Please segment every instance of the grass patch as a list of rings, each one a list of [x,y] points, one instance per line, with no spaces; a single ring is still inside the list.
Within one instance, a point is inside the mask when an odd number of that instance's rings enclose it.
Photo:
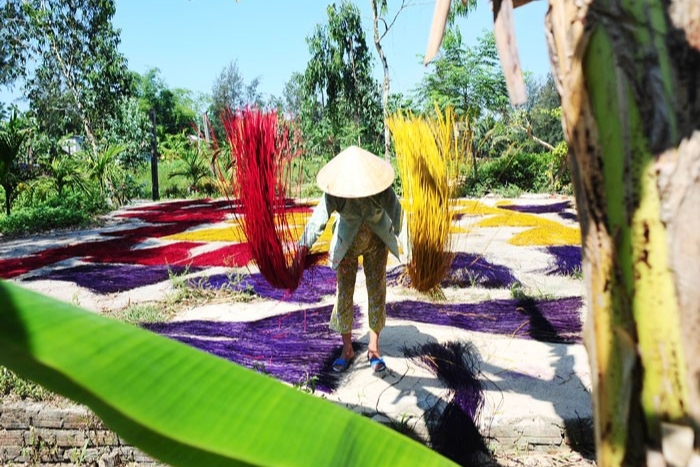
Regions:
[[[554,294],[548,293],[541,290],[534,292],[528,289],[520,282],[516,282],[510,289],[511,297],[516,300],[524,301],[528,301],[532,300],[536,301],[551,300],[555,298]]]
[[[188,277],[188,271],[186,270],[180,274],[170,273],[170,281],[173,288],[173,293],[166,298],[167,303],[174,304],[183,303],[189,305],[195,305],[200,303],[220,300],[224,300],[228,302],[249,302],[254,300],[257,296],[250,286],[241,291],[226,287],[219,289],[215,289],[206,287],[206,277],[192,278]],[[229,281],[232,285],[236,285],[240,283],[246,275],[238,271],[231,271],[227,276]]]
[[[187,181],[178,177],[171,178],[171,174],[177,170],[178,163],[173,160],[160,160],[157,164],[159,193],[160,197],[169,198],[182,198],[187,197]],[[139,168],[139,170],[135,175],[135,182],[144,188],[143,193],[148,199],[152,199],[153,189],[152,181],[151,164],[149,163]]]
[[[162,322],[167,320],[172,316],[165,307],[154,304],[135,304],[120,310],[106,313],[107,316],[110,316],[118,320],[132,324],[147,323]]]
[[[583,272],[582,267],[577,267],[571,272],[570,276],[572,279],[579,280],[583,280]]]
[[[24,400],[38,402],[55,400],[58,396],[54,393],[35,383],[21,378],[5,367],[0,366],[0,394],[3,398]]]
[[[82,228],[95,225],[95,216],[109,211],[109,207],[105,201],[89,195],[79,194],[72,194],[62,197],[54,197],[44,201],[30,205],[21,206],[13,211],[9,216],[5,215],[0,216],[0,234],[9,237],[13,237],[57,229],[74,228]]]
[[[165,322],[170,320],[182,311],[206,304],[225,303],[241,303],[250,302],[257,299],[257,295],[249,288],[239,291],[228,288],[216,289],[209,288],[204,286],[204,277],[200,282],[188,276],[188,272],[186,271],[180,274],[170,273],[170,279],[172,290],[164,299],[157,301],[130,305],[122,309],[105,311],[105,315],[118,320],[136,325],[143,323]],[[229,280],[234,283],[240,281],[243,276],[238,274],[232,273]]]

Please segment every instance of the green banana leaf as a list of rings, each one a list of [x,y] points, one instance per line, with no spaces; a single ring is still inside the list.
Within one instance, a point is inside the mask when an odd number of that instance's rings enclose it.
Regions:
[[[0,363],[20,375],[89,407],[112,429],[126,440],[161,461],[174,466],[411,466],[455,466],[452,462],[424,446],[386,427],[329,402],[294,389],[264,375],[131,325],[122,323],[30,291],[8,282],[0,282]]]

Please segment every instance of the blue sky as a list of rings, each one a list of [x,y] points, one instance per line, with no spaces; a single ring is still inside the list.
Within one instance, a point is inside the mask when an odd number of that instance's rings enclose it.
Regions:
[[[235,59],[246,82],[259,76],[261,80],[260,90],[266,95],[280,95],[284,85],[294,71],[303,72],[309,56],[305,38],[313,32],[315,25],[326,22],[326,6],[332,2],[308,0],[224,0],[116,0],[115,28],[121,29],[120,51],[125,55],[131,70],[142,73],[151,68],[160,68],[161,77],[169,87],[190,89],[196,93],[210,93],[214,81],[227,64]],[[403,11],[383,43],[390,69],[392,92],[407,92],[417,84],[426,70],[419,59],[425,51],[434,5],[433,0],[411,0],[414,5]],[[515,10],[516,32],[523,69],[539,76],[545,76],[550,70],[544,32],[544,17],[548,3],[540,0]],[[458,19],[466,45],[473,46],[484,30],[492,28],[493,21],[489,2],[481,1],[478,9],[467,18]],[[354,0],[360,9],[369,47],[375,55],[372,39],[370,0]],[[0,92],[0,100],[8,102],[8,92]],[[377,59],[376,77],[382,78]],[[389,7],[399,4],[398,0],[389,0]],[[15,89],[13,98],[19,94]]]

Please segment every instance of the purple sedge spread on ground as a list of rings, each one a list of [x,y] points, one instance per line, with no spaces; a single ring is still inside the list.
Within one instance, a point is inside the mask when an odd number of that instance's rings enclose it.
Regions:
[[[329,366],[338,353],[338,338],[326,327],[335,290],[335,274],[323,263],[303,273],[294,291],[272,286],[254,262],[252,249],[243,230],[244,206],[234,200],[200,200],[136,204],[111,214],[105,229],[12,241],[0,246],[0,276],[97,310],[106,308],[104,303],[138,303],[147,294],[164,294],[173,276],[182,277],[189,287],[212,289],[225,288],[259,297],[252,303],[228,304],[225,310],[212,315],[207,311],[191,310],[171,322],[145,325],[153,331],[295,385],[313,381],[314,388],[330,396],[343,394],[344,384],[352,386],[353,378],[341,379]],[[465,332],[551,346],[580,346],[583,302],[580,289],[581,249],[574,237],[579,234],[571,201],[539,199],[502,201],[457,199],[450,202],[452,261],[440,283],[446,299],[438,301],[413,291],[406,268],[392,257],[388,265],[387,358],[390,369],[398,364],[391,358],[408,357],[424,366],[447,352],[456,363],[451,368],[428,368],[448,391],[443,414],[431,437],[459,423],[479,428],[478,413],[484,403],[479,370],[468,356],[485,350],[442,342],[403,349],[413,330],[428,326],[450,330],[449,334]],[[498,375],[516,381],[538,381],[548,370],[532,363],[510,366],[501,361]],[[294,237],[298,236],[314,205],[285,199],[286,222]],[[315,247],[320,254],[327,250],[331,223]],[[365,314],[358,308],[355,333],[363,333]],[[367,363],[357,360],[349,373],[362,372]],[[456,382],[445,380],[451,372],[460,375]]]

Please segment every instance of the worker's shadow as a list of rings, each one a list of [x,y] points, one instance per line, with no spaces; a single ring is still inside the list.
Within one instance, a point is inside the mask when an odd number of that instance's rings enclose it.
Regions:
[[[557,341],[557,332],[538,309],[536,302],[523,303],[531,324],[530,338],[547,344],[555,360],[552,378],[547,380],[522,372],[515,368],[505,368],[482,360],[474,346],[468,345],[478,362],[476,368],[477,376],[491,395],[488,403],[497,407],[499,394],[514,392],[551,403],[556,413],[564,423],[563,430],[565,438],[560,441],[590,460],[594,457],[593,430],[590,418],[581,416],[571,405],[575,396],[567,398],[566,394],[585,394],[590,401],[590,392],[578,375],[575,368],[576,359],[569,351],[569,345]],[[391,403],[398,406],[403,398],[414,398],[418,407],[423,410],[424,422],[428,429],[429,443],[436,449],[459,463],[463,463],[459,457],[469,430],[474,429],[476,420],[471,419],[462,411],[456,411],[452,400],[455,393],[434,375],[428,376],[422,371],[418,376],[410,369],[421,365],[417,358],[406,359],[403,367],[395,364],[383,379],[398,390]],[[386,356],[402,359],[410,352],[415,357],[422,347],[437,343],[436,337],[421,331],[414,325],[386,326],[382,334],[382,347]],[[463,419],[453,418],[452,428],[462,427],[455,435],[454,439],[443,439],[448,431],[438,429],[448,411],[453,415],[463,413]],[[490,425],[484,422],[486,433],[482,433],[485,439],[491,438]],[[409,436],[421,438],[418,433],[404,432]],[[456,446],[456,451],[445,453],[445,444],[448,450]],[[570,393],[559,388],[564,385],[568,388],[572,388]],[[410,426],[402,426],[400,431],[409,431]],[[492,379],[484,375],[494,375]],[[489,451],[483,447],[488,456]]]
[[[503,368],[481,361],[481,373],[501,377],[499,382],[485,378],[485,389],[492,389],[499,393],[512,391],[527,395],[534,399],[551,403],[555,412],[563,422],[564,439],[561,441],[586,458],[593,459],[595,454],[593,425],[590,417],[582,417],[576,407],[591,403],[591,395],[589,387],[580,378],[575,367],[575,356],[569,352],[570,346],[568,338],[563,338],[556,329],[542,313],[534,299],[526,298],[519,303],[522,311],[529,319],[529,337],[533,340],[546,344],[549,348],[550,353],[555,361],[551,378],[547,379],[518,371],[517,368]]]
[[[394,390],[390,392],[392,400],[383,402],[381,395],[375,407],[366,407],[367,412],[383,414],[394,429],[407,436],[428,444],[432,449],[462,465],[495,465],[494,461],[483,437],[479,436],[479,430],[472,415],[463,411],[463,404],[455,400],[455,391],[451,390],[423,365],[419,364],[421,348],[438,345],[437,338],[420,330],[414,325],[405,325],[389,325],[382,331],[381,342],[383,354],[391,363],[388,370],[381,376],[385,383]],[[421,410],[421,414],[412,414],[409,418],[403,413],[398,421],[395,415],[382,413],[381,406],[399,407],[415,405]],[[368,334],[358,339],[362,344],[368,341]],[[406,354],[412,354],[417,358],[407,358]],[[416,429],[419,425],[423,429]]]

